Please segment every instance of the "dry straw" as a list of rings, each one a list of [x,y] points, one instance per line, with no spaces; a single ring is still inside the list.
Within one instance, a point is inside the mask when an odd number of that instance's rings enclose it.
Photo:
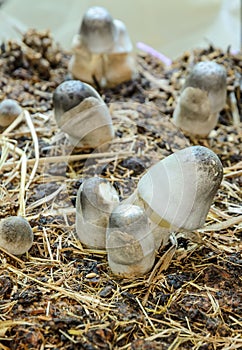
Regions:
[[[47,32],[38,33],[31,31],[23,37],[25,44],[8,44],[0,57],[0,67],[10,67],[12,52],[22,52],[30,74],[23,70],[14,73],[24,75],[25,85],[4,68],[0,73],[1,78],[8,82],[8,91],[4,85],[1,98],[11,94],[18,97],[25,110],[5,131],[0,138],[1,157],[0,162],[1,175],[0,210],[1,218],[19,214],[27,217],[34,231],[34,244],[28,254],[17,258],[0,249],[0,348],[6,350],[32,347],[36,349],[69,349],[83,346],[92,348],[121,349],[199,349],[203,348],[220,349],[238,349],[242,348],[241,313],[241,176],[242,168],[241,131],[237,111],[241,111],[241,100],[238,76],[241,72],[242,57],[211,48],[186,53],[166,68],[156,59],[148,55],[137,55],[139,76],[132,84],[122,85],[119,89],[99,91],[111,108],[116,135],[106,153],[81,152],[73,150],[67,154],[68,142],[60,133],[51,116],[37,117],[51,110],[51,91],[65,78],[68,63],[67,55],[57,49]],[[118,190],[121,198],[127,198],[134,190],[145,169],[178,149],[197,144],[211,148],[222,160],[224,168],[224,178],[210,210],[204,227],[190,235],[184,232],[176,232],[177,245],[169,245],[158,252],[153,270],[144,276],[133,280],[116,278],[108,268],[106,251],[85,248],[75,236],[75,226],[74,203],[77,190],[83,179],[96,173],[108,179]],[[225,64],[228,71],[227,86],[227,103],[217,128],[208,138],[198,140],[187,136],[176,129],[170,120],[185,72],[191,64],[205,59],[212,59]],[[39,78],[44,68],[51,73],[48,80]]]

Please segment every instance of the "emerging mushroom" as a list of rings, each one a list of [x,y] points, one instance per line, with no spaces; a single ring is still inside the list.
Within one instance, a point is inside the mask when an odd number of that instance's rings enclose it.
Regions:
[[[182,229],[190,231],[202,227],[204,223],[214,197],[221,183],[223,174],[223,168],[219,159],[215,153],[206,147],[200,146],[192,146],[176,152],[165,158],[153,166],[140,178],[136,192],[126,201],[142,206],[145,210],[153,226],[152,230],[154,235],[156,247],[167,244],[170,232],[178,229]]]
[[[22,217],[16,216],[12,216],[4,219],[0,222],[0,246],[11,254],[16,255],[20,255],[26,253],[31,247],[33,243],[33,233],[32,229],[27,220]]]
[[[12,99],[4,99],[0,104],[0,131],[1,131],[10,125],[18,116],[22,111],[22,109],[18,103],[18,102]]]
[[[119,203],[119,197],[114,187],[106,179],[98,177],[92,177],[83,182],[78,191],[76,201],[76,229],[77,235],[81,242],[85,244],[88,247],[99,249],[106,249],[106,231],[110,214]]]
[[[148,222],[148,218],[144,210],[138,206],[134,205],[122,204],[115,208],[110,217],[107,232],[107,238],[106,245],[109,265],[113,273],[121,277],[130,278],[142,275],[149,271],[153,267],[155,256],[155,249],[154,238],[150,230]]]
[[[73,54],[69,63],[69,70],[73,77],[94,85],[97,81],[101,87],[112,87],[129,80],[135,76],[136,70],[136,63],[132,52],[133,47],[124,23],[117,19],[113,19],[107,10],[102,7],[95,6],[88,9],[83,17],[79,33],[74,36],[72,44]]]
[[[95,89],[89,85],[78,80],[70,80],[62,83],[58,86],[54,92],[53,97],[54,113],[57,124],[68,136],[71,143],[74,146],[86,148],[95,148],[113,139],[114,133],[111,116],[109,112],[109,109]]]
[[[175,125],[188,132],[202,136],[207,136],[212,129],[216,126],[220,112],[226,104],[226,71],[223,66],[213,61],[207,61],[205,62],[200,62],[195,65],[186,79],[180,98],[174,111],[173,118]]]

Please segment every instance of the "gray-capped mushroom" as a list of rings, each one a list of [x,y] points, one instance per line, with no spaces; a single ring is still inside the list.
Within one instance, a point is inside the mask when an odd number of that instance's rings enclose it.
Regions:
[[[119,203],[119,197],[117,192],[107,179],[97,177],[94,177],[87,179],[83,182],[78,191],[76,201],[76,229],[77,235],[81,242],[85,244],[88,247],[98,249],[106,249],[106,231],[110,214]]]
[[[18,103],[18,102],[12,99],[4,99],[0,104],[0,131],[4,129],[10,125],[18,116],[22,111],[22,109]]]
[[[136,192],[126,202],[132,202],[141,206],[145,209],[148,216],[153,224],[156,247],[160,245],[164,245],[168,240],[170,232],[179,229],[190,231],[197,229],[203,226],[212,202],[222,180],[223,172],[222,164],[216,154],[211,150],[202,146],[193,146],[180,150],[165,158],[150,168],[141,178],[138,184]]]
[[[20,255],[26,253],[31,247],[33,243],[33,233],[32,229],[27,220],[22,217],[18,216],[12,216],[4,219],[0,221],[0,246],[11,254],[16,255]]]
[[[175,125],[188,132],[202,136],[207,136],[212,129],[216,126],[220,111],[225,107],[227,90],[226,83],[226,71],[223,66],[213,61],[207,61],[203,62],[200,62],[195,65],[186,79],[181,96],[174,111],[173,118]]]
[[[113,210],[110,216],[107,232],[107,237],[106,246],[108,257],[108,263],[113,273],[121,277],[129,278],[141,276],[151,270],[154,264],[155,256],[155,247],[154,238],[150,230],[147,216],[144,210],[138,206],[134,205],[121,204]]]
[[[114,131],[111,116],[109,112],[109,109],[95,89],[89,85],[78,80],[70,80],[62,83],[58,86],[54,92],[53,97],[54,113],[57,124],[60,128],[63,131],[67,134],[72,145],[85,148],[96,148],[112,140],[114,136]]]
[[[94,85],[96,80],[101,87],[111,87],[133,78],[136,73],[136,64],[134,56],[132,52],[133,47],[127,31],[126,27],[122,21],[112,18],[108,11],[102,7],[96,6],[88,9],[83,17],[79,33],[73,37],[72,48],[73,54],[69,63],[69,70],[74,79],[78,79]]]
[[[104,8],[99,6],[95,6],[89,8],[84,14],[80,28],[79,34],[81,35],[83,43],[88,48],[90,52],[95,53],[104,53],[110,51],[117,37],[117,30],[112,17],[108,11]]]

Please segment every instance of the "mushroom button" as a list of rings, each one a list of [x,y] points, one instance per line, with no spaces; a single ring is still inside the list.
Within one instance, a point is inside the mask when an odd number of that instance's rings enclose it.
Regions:
[[[18,103],[18,102],[12,99],[4,99],[0,104],[0,127],[1,129],[5,128],[11,124],[18,116],[22,111],[22,109]]]
[[[225,105],[226,101],[226,71],[223,66],[213,61],[207,61],[203,62],[200,62],[195,65],[186,79],[180,99],[177,104],[173,116],[174,123],[179,127],[188,132],[202,136],[207,136],[212,129],[216,126],[220,112]]]
[[[71,143],[75,146],[93,148],[100,146],[109,141],[114,137],[114,131],[110,114],[108,108],[100,96],[93,87],[78,80],[70,80],[62,83],[58,86],[54,92],[53,97],[54,113],[57,124],[68,136]]]
[[[113,273],[122,277],[136,277],[144,274],[150,270],[154,264],[155,254],[155,248],[154,239],[149,227],[148,218],[144,210],[138,206],[134,205],[121,204],[114,209],[110,217],[107,232],[107,241],[106,245],[109,265]]]
[[[110,214],[119,203],[119,197],[117,192],[113,186],[106,179],[98,177],[93,177],[88,179],[83,182],[78,191],[76,201],[76,229],[77,235],[81,242],[85,244],[88,247],[99,249],[106,249],[106,231]]]
[[[0,222],[0,246],[10,253],[14,255],[20,255],[26,253],[31,247],[33,243],[33,233],[32,229],[27,220],[21,217],[16,216],[12,216],[4,219]]]

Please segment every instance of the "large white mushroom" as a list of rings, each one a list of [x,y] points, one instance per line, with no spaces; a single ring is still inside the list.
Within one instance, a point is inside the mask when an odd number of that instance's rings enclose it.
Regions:
[[[220,111],[224,108],[226,101],[226,95],[227,91],[226,84],[226,70],[223,66],[213,61],[203,61],[205,62],[200,62],[195,65],[186,79],[180,98],[177,103],[173,116],[173,120],[176,126],[192,134],[203,136],[207,136],[212,129],[216,126]]]
[[[117,192],[107,179],[96,177],[91,177],[93,178],[86,179],[79,188],[76,199],[76,229],[77,235],[81,242],[88,247],[99,249],[106,249],[106,231],[110,214],[119,203],[119,197]]]
[[[26,253],[31,247],[33,243],[33,233],[32,229],[27,220],[22,217],[18,216],[10,216],[0,221],[0,246],[4,249],[11,254],[16,255],[20,255]]]
[[[131,79],[135,76],[136,70],[136,63],[132,52],[133,47],[127,31],[126,27],[122,21],[112,18],[108,11],[104,7],[95,6],[88,9],[83,17],[79,33],[73,37],[72,48],[73,54],[69,63],[69,70],[74,79],[79,79],[93,85],[97,82],[103,87],[111,87]]]
[[[107,232],[107,237],[106,246],[108,257],[108,262],[111,269],[114,274],[119,276],[128,278],[132,277],[136,277],[144,274],[150,270],[154,264],[155,256],[155,247],[154,238],[150,230],[147,216],[144,210],[138,206],[132,205],[121,204],[113,210],[110,216]]]
[[[151,222],[151,229],[154,235],[156,248],[167,243],[171,232],[180,229],[191,231],[203,227],[212,202],[222,180],[223,172],[222,164],[216,154],[211,150],[202,146],[192,146],[184,149],[180,150],[165,158],[150,168],[141,178],[138,184],[137,189],[131,197],[127,199],[127,203],[134,203],[144,208]]]
[[[109,109],[95,89],[91,86],[78,80],[70,80],[62,83],[58,86],[54,92],[53,97],[54,113],[57,124],[68,136],[71,143],[75,146],[86,148],[95,148],[104,144],[113,139],[114,135],[114,131],[111,116],[109,112]]]

